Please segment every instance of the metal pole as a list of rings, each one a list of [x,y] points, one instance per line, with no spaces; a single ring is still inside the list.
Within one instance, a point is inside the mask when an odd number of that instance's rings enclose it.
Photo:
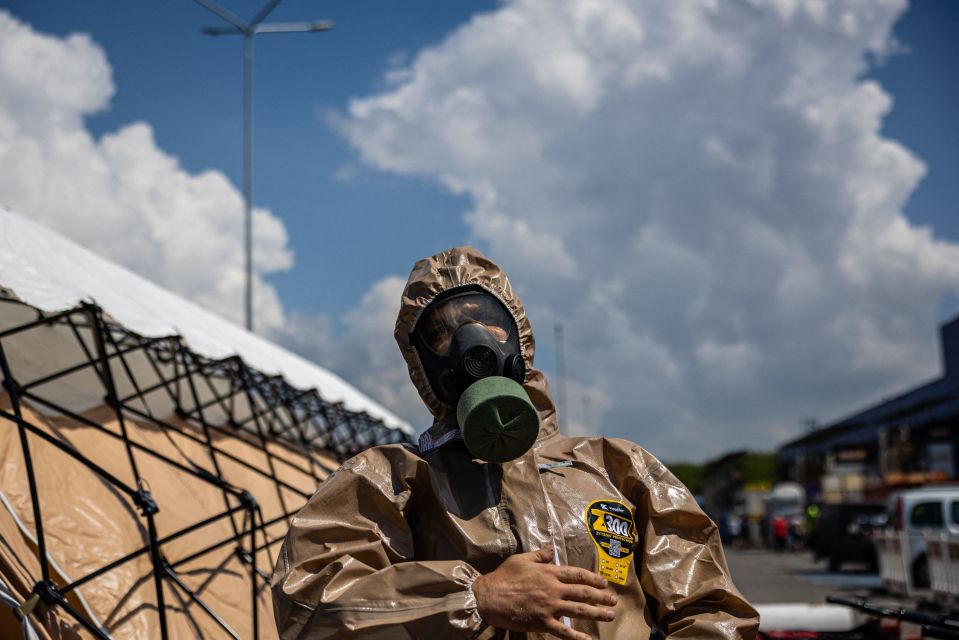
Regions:
[[[583,409],[583,418],[584,428],[588,436],[594,434],[592,423],[591,397],[588,393],[584,394],[582,399]]]
[[[252,106],[253,43],[254,31],[247,29],[244,34],[244,115],[243,170],[245,210],[244,228],[245,270],[245,326],[248,331],[253,331],[253,293],[252,222]]]
[[[257,33],[319,32],[333,29],[333,23],[327,20],[307,23],[271,23],[263,24],[263,22],[282,0],[269,0],[251,22],[246,23],[234,14],[221,6],[214,0],[195,0],[195,2],[232,25],[228,27],[205,27],[200,31],[207,35],[242,35],[244,43],[243,118],[243,184],[244,208],[245,302],[244,306],[245,326],[247,330],[253,331],[253,255],[252,222],[252,93],[254,51],[253,40]]]
[[[565,373],[565,363],[563,339],[563,325],[560,321],[555,323],[554,330],[557,366],[557,393],[558,405],[557,426],[562,431],[566,423]]]

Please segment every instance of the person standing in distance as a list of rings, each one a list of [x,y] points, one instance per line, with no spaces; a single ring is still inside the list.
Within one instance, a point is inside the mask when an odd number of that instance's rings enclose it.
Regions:
[[[560,435],[546,377],[533,367],[534,339],[526,314],[503,271],[473,247],[453,248],[416,263],[403,293],[395,334],[415,386],[435,419],[416,447],[393,445],[372,447],[349,460],[323,482],[306,506],[294,517],[271,579],[276,619],[281,638],[307,640],[369,638],[396,639],[447,638],[530,639],[648,638],[657,628],[668,638],[756,638],[759,616],[736,589],[730,577],[717,530],[686,489],[658,460],[633,442],[602,437],[572,438]]]

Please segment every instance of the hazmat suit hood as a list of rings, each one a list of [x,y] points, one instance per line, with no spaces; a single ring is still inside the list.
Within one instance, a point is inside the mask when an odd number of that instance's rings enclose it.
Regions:
[[[538,441],[555,434],[557,430],[555,409],[545,375],[534,367],[535,339],[525,310],[503,270],[476,249],[468,246],[452,248],[417,262],[413,267],[402,295],[401,306],[395,327],[394,336],[407,363],[411,379],[424,402],[434,417],[434,423],[429,432],[430,440],[437,441],[449,431],[457,429],[455,407],[448,406],[438,398],[431,387],[416,348],[410,341],[410,336],[424,310],[439,296],[449,290],[470,287],[477,287],[495,296],[509,311],[517,328],[521,354],[525,363],[526,373],[522,385],[539,414],[540,426]]]

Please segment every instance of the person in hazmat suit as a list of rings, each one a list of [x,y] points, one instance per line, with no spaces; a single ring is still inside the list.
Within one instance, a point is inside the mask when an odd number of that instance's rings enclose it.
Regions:
[[[416,446],[384,444],[359,453],[333,473],[292,521],[272,577],[276,621],[282,639],[375,638],[379,639],[504,638],[647,638],[657,628],[668,638],[754,638],[759,618],[731,581],[717,530],[686,489],[657,459],[632,442],[602,437],[565,437],[559,433],[546,377],[533,367],[534,339],[527,316],[504,273],[477,250],[469,247],[448,250],[416,263],[404,290],[395,335],[415,386],[436,420]]]

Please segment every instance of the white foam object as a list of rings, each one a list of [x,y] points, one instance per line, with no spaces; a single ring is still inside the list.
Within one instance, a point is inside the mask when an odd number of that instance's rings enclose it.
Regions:
[[[777,631],[843,632],[852,630],[861,625],[862,621],[854,610],[845,606],[829,604],[783,603],[758,604],[754,607],[760,615],[760,631],[766,632]]]

